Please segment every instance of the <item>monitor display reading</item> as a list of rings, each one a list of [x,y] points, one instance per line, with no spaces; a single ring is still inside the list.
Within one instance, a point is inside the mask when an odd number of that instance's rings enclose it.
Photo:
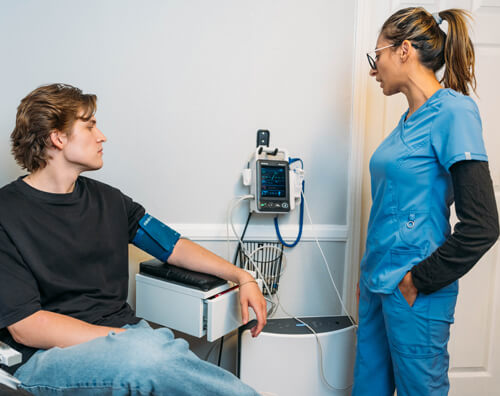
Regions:
[[[261,197],[274,198],[286,198],[286,171],[285,167],[281,166],[273,166],[261,165]]]

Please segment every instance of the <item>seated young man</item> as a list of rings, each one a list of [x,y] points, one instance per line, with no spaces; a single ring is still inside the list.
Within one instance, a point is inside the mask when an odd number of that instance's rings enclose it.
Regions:
[[[0,188],[0,340],[23,352],[23,363],[12,369],[24,388],[35,394],[53,394],[126,395],[131,394],[188,395],[255,395],[256,392],[225,370],[197,358],[189,349],[186,340],[174,339],[172,332],[165,328],[154,330],[143,320],[138,319],[126,301],[128,288],[128,244],[134,241],[146,212],[142,206],[109,185],[81,176],[82,172],[100,169],[103,164],[103,144],[107,139],[98,128],[95,119],[96,97],[69,85],[55,84],[37,88],[23,99],[18,108],[15,127],[11,135],[12,152],[19,165],[30,173]],[[255,311],[258,323],[252,330],[254,337],[259,334],[266,322],[266,302],[251,275],[189,240],[178,238],[178,234],[166,227],[171,247],[165,247],[164,256],[170,264],[214,275],[240,284],[240,299],[244,323],[248,320],[248,306]]]

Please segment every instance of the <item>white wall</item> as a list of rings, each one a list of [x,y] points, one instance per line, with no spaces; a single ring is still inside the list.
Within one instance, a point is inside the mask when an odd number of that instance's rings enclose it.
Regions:
[[[328,1],[143,1],[16,1],[2,0],[0,22],[2,64],[1,75],[0,124],[2,128],[0,183],[4,184],[19,173],[9,155],[8,134],[14,123],[15,109],[20,99],[37,85],[53,82],[68,82],[99,96],[98,123],[109,140],[105,148],[105,168],[93,176],[118,186],[146,206],[155,215],[171,223],[223,223],[228,199],[243,192],[238,175],[255,143],[255,133],[258,128],[271,129],[271,144],[284,146],[304,159],[308,173],[308,188],[314,216],[324,223],[345,224],[345,215],[350,103],[353,5]]]
[[[303,158],[307,176],[306,191],[313,221],[325,225],[324,243],[330,263],[341,288],[344,271],[352,83],[355,3],[324,0],[304,1],[275,0],[240,1],[220,0],[160,1],[107,0],[71,1],[0,0],[0,131],[0,186],[23,173],[10,156],[9,135],[15,123],[15,111],[20,99],[37,86],[54,82],[70,83],[98,96],[98,124],[107,137],[104,169],[88,175],[112,184],[144,205],[150,213],[170,224],[196,232],[201,228],[206,231],[202,243],[223,254],[226,250],[223,243],[210,241],[225,220],[227,205],[234,196],[245,193],[239,175],[255,145],[256,129],[271,129],[271,144],[287,148],[292,154]],[[324,268],[315,246],[310,242],[311,230],[306,230],[305,241],[290,254],[289,271],[283,279],[284,302],[293,314],[338,314],[339,308],[323,275]],[[132,248],[131,273],[136,271],[141,254]],[[281,219],[283,225],[297,223],[297,213]],[[260,218],[252,222],[271,228],[271,218]],[[244,205],[234,216],[240,224],[246,216]]]
[[[148,211],[224,257],[227,250],[221,234],[228,204],[233,197],[247,192],[241,184],[239,175],[255,145],[256,130],[263,128],[271,130],[271,144],[287,148],[291,154],[304,160],[306,172],[306,192],[313,221],[322,227],[305,228],[303,243],[287,253],[288,267],[280,283],[281,301],[289,312],[296,315],[324,315],[340,313],[340,307],[312,236],[318,233],[335,279],[341,291],[344,282],[347,239],[349,234],[347,210],[351,129],[352,85],[355,3],[325,0],[302,1],[160,0],[88,0],[84,2],[55,0],[0,0],[0,187],[23,173],[10,156],[9,135],[14,125],[16,108],[21,98],[37,86],[48,83],[66,82],[98,96],[97,123],[108,139],[104,151],[105,167],[101,170],[87,175],[114,185],[144,205]],[[248,236],[274,238],[271,217],[254,217]],[[146,254],[131,246],[130,251],[130,302],[135,302],[134,275]],[[286,236],[296,235],[297,213],[280,218]],[[199,356],[205,355],[209,345],[187,337]],[[234,368],[232,348],[226,348],[223,366]],[[246,217],[246,203],[235,214],[235,223],[242,223]]]

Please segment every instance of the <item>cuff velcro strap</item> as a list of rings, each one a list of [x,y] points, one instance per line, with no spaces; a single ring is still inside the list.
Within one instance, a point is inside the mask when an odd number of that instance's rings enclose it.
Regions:
[[[145,251],[165,263],[173,250],[175,245],[180,238],[180,234],[150,215],[146,213],[139,222],[139,227],[132,243],[141,249]]]

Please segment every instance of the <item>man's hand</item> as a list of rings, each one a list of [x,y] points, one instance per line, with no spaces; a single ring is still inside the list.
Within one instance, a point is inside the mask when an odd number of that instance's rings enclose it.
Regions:
[[[414,285],[412,279],[412,275],[410,271],[404,276],[404,277],[401,281],[398,286],[403,296],[409,305],[412,307],[417,297],[418,293],[418,291]]]
[[[258,335],[266,324],[267,310],[266,302],[259,288],[254,279],[249,273],[218,256],[199,245],[187,239],[180,239],[175,246],[171,255],[168,260],[170,264],[196,271],[211,274],[227,280],[231,281],[240,285],[240,300],[243,322],[246,324],[249,318],[248,307],[250,306],[254,311],[256,315],[258,323],[251,331],[254,337]]]
[[[252,338],[258,336],[267,322],[267,304],[255,280],[249,275],[249,278],[240,282],[240,301],[243,324],[247,323],[249,319],[249,312],[248,307],[250,306],[255,313],[258,324],[251,329]]]

